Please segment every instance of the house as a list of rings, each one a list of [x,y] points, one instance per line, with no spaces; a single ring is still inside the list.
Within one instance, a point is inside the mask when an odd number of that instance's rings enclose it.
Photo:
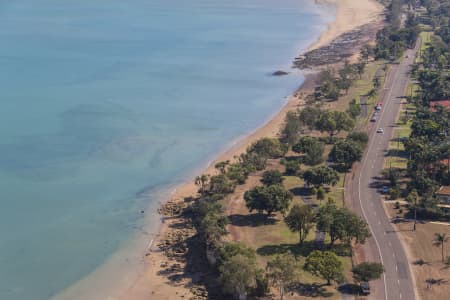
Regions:
[[[444,213],[449,214],[450,214],[450,186],[441,186],[441,187],[436,194],[437,199],[438,197],[439,203],[437,206],[441,208]]]
[[[434,101],[430,101],[429,107],[432,112],[436,112],[437,110],[437,106],[441,106],[448,112],[450,112],[450,100],[436,100]]]

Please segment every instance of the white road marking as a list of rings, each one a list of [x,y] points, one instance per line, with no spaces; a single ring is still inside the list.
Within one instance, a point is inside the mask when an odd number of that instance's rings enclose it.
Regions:
[[[388,243],[391,248],[392,246],[391,242],[390,241],[389,243]]]
[[[388,85],[390,82],[389,89],[386,95],[381,96],[385,99],[386,106],[383,107],[380,118],[379,123],[382,124],[382,120],[384,119],[385,115],[383,114],[388,104],[391,100],[393,91],[394,82],[396,78],[398,71],[399,73],[400,65],[393,74],[392,70],[388,72],[387,81]],[[365,219],[368,220],[362,201],[361,192],[361,181],[362,173],[360,170],[358,178],[358,196],[362,213]],[[380,258],[381,263],[384,264],[383,255],[379,243],[370,223],[368,223],[370,231],[375,241],[378,251]],[[389,299],[386,281],[386,274],[384,271],[383,276],[384,288],[385,296],[385,300]],[[365,170],[365,167],[367,163],[368,155],[366,155],[362,161],[361,170]],[[372,134],[371,142],[368,149],[373,149],[376,147],[373,147],[375,143],[374,135]],[[377,153],[374,154],[377,158],[379,155],[379,149],[377,149]],[[392,75],[395,77],[391,80]],[[394,259],[395,257],[395,253],[393,253]],[[365,203],[367,204],[367,199]]]
[[[401,300],[402,298],[402,294],[400,292],[399,297]]]

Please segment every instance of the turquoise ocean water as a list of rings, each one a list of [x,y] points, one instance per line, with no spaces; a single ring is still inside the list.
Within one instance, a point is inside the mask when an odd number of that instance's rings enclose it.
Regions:
[[[269,76],[275,69],[288,69],[293,58],[319,35],[333,15],[333,9],[316,6],[312,0],[133,0],[129,1],[109,0],[1,0],[0,6],[0,300],[46,300],[91,272],[128,241],[142,226],[144,216],[138,212],[161,200],[161,191],[184,180],[230,142],[254,129],[277,111],[302,79],[300,73],[282,77]]]

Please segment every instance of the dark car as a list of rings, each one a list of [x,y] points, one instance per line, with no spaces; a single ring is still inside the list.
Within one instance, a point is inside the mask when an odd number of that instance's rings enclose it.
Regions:
[[[363,295],[369,295],[370,293],[370,286],[368,282],[361,282],[360,287],[362,296]]]

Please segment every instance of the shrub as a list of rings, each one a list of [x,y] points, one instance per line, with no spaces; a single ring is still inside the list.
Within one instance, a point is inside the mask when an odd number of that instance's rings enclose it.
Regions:
[[[393,187],[389,189],[389,191],[390,199],[393,200],[398,199],[400,196],[400,191],[398,187]]]
[[[282,184],[282,183],[284,179],[282,176],[282,173],[277,170],[268,170],[263,173],[261,181],[263,184],[268,186],[271,185],[278,184]]]
[[[360,131],[358,132],[354,132],[350,133],[347,137],[348,140],[351,140],[365,147],[367,145],[369,138],[367,133],[365,132]]]
[[[286,175],[297,175],[299,170],[300,170],[300,163],[296,160],[283,160],[282,163],[283,163],[285,167],[285,171]]]

